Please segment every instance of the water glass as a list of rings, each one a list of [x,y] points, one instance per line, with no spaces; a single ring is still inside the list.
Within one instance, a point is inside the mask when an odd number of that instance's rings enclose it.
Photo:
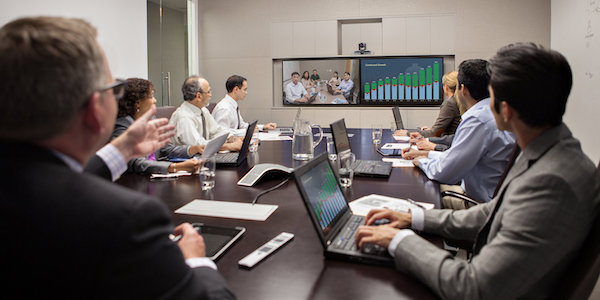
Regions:
[[[327,144],[326,144],[328,156],[329,160],[333,162],[337,160],[337,154],[333,138],[332,136],[328,136],[326,140]]]
[[[395,119],[392,115],[392,117],[390,117],[390,124],[391,126],[390,125],[391,132],[392,134],[397,130],[396,125]]]
[[[382,132],[382,126],[380,125],[372,125],[372,131],[373,143],[374,145],[378,145],[381,144]]]
[[[354,173],[353,168],[356,159],[354,154],[350,152],[339,155],[341,156],[339,157],[340,161],[340,165],[339,174],[340,186],[347,188],[352,185],[353,177]]]
[[[202,190],[209,190],[213,189],[215,184],[216,166],[216,153],[206,158],[204,163],[200,169],[199,173],[201,182]]]
[[[252,153],[257,152],[259,143],[259,133],[254,133],[252,136],[252,138],[249,147],[249,151]]]

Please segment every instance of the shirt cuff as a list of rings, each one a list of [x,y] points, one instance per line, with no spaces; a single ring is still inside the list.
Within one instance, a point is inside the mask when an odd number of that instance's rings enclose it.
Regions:
[[[412,230],[408,229],[403,229],[398,232],[394,237],[390,243],[388,247],[388,251],[391,256],[395,258],[395,251],[397,247],[402,240],[407,237],[415,234]]]
[[[424,227],[424,210],[420,208],[411,208],[412,221],[411,222],[411,229],[413,229],[417,231],[423,231]]]
[[[442,154],[444,152],[436,151],[429,151],[428,156],[429,159],[435,159],[439,158]]]
[[[107,167],[111,173],[112,181],[116,181],[128,168],[127,162],[121,152],[113,145],[109,143],[95,153],[105,162]]]
[[[205,257],[198,257],[194,258],[190,258],[185,260],[186,264],[191,268],[204,267],[209,267],[216,271],[217,267],[215,263],[210,259]]]
[[[263,131],[264,129],[264,125],[255,125],[257,126],[259,131]]]

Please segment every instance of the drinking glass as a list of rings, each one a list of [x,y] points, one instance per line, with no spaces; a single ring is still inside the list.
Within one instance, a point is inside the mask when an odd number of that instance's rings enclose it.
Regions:
[[[328,136],[326,140],[327,144],[326,143],[327,149],[328,157],[331,162],[332,160],[332,162],[337,160],[337,154],[333,138],[334,137]]]
[[[206,158],[204,163],[200,169],[199,173],[201,182],[202,190],[209,190],[213,189],[215,185],[216,165],[216,153]]]
[[[353,167],[356,159],[354,154],[350,152],[339,155],[341,156],[339,157],[340,161],[340,165],[339,174],[340,186],[347,188],[351,186],[352,184],[354,172]]]
[[[253,133],[252,138],[250,144],[249,151],[252,153],[257,152],[259,143],[259,133]]]
[[[381,143],[382,133],[382,126],[380,125],[374,125],[376,124],[372,125],[372,130],[373,144],[378,145]]]

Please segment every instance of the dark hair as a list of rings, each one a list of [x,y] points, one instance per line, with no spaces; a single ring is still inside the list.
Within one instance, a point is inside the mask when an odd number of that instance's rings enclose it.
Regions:
[[[291,74],[291,78],[292,77],[295,75],[301,76],[300,75],[298,72],[294,72]]]
[[[233,75],[228,78],[226,82],[226,88],[228,93],[232,92],[234,88],[236,86],[241,89],[244,81],[247,81],[247,79],[241,76],[237,75]]]
[[[202,93],[202,87],[199,81],[202,77],[198,75],[192,75],[185,79],[183,86],[182,84],[182,92],[184,100],[188,101],[192,100],[196,98],[197,93]]]
[[[349,76],[352,75],[348,72],[344,72],[344,74],[348,74]]]
[[[339,77],[339,76],[338,72],[336,71],[334,71],[334,74],[338,74],[338,76],[335,78]]]
[[[304,76],[304,74],[307,74],[307,80],[310,76],[310,75],[308,71],[304,71],[302,77],[302,78],[306,78]]]
[[[315,69],[313,69],[313,72],[318,71]]]
[[[31,142],[49,139],[63,133],[86,105],[93,94],[106,84],[107,74],[102,53],[96,40],[96,29],[87,22],[79,19],[74,19],[51,17],[20,18],[3,26],[0,30],[0,74],[4,75],[0,83],[0,94],[3,98],[2,107],[0,111],[0,139]]]
[[[556,126],[562,123],[562,117],[565,111],[567,101],[572,85],[572,71],[565,57],[557,52],[532,43],[520,43],[506,46],[498,50],[497,54],[490,60],[489,71],[491,75],[490,84],[494,93],[494,109],[499,113],[501,101],[504,101],[515,109],[522,121],[530,127],[542,127],[547,125]]]
[[[457,78],[458,82],[458,87],[460,90],[460,85],[464,85],[468,89],[471,96],[474,100],[479,101],[489,97],[489,92],[488,88],[490,77],[487,71],[488,62],[485,60],[477,59],[464,60],[459,66]]]
[[[119,104],[118,117],[133,116],[136,110],[135,107],[135,103],[139,100],[144,100],[150,98],[154,89],[153,83],[148,80],[143,79],[139,78],[128,78],[127,81],[127,86],[124,92],[123,97],[119,100]]]

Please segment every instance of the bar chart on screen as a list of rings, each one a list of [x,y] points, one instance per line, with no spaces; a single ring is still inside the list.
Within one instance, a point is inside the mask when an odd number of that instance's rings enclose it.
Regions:
[[[364,86],[363,97],[365,101],[377,102],[394,101],[437,101],[442,100],[441,85],[440,85],[442,73],[443,57],[402,57],[400,58],[383,58],[361,59],[361,76],[362,86]]]

